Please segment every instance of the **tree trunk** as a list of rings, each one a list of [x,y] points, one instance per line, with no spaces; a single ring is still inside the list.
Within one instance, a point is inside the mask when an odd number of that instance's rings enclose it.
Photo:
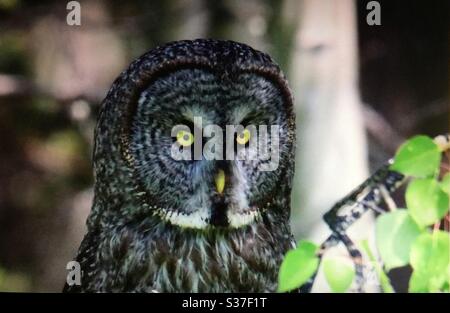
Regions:
[[[358,66],[356,8],[353,0],[336,0],[324,1],[302,0],[298,8],[298,27],[294,40],[294,50],[292,55],[290,80],[296,100],[297,124],[297,147],[296,174],[294,180],[292,226],[296,238],[308,238],[318,243],[325,239],[330,233],[321,216],[336,202],[364,180],[368,175],[366,139],[362,116],[362,108],[358,92],[357,75]],[[369,235],[369,228],[373,222],[369,215],[351,230],[350,235],[359,233],[363,239]],[[320,274],[318,282],[313,290],[328,291],[328,285],[321,283]],[[342,249],[337,249],[339,254],[345,254]]]

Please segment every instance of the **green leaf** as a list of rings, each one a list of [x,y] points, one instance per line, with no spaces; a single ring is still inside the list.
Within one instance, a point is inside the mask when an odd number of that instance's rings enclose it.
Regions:
[[[414,271],[409,283],[409,292],[424,292],[429,291],[433,292],[441,290],[449,280],[448,276],[450,247],[450,238],[449,233],[442,231],[436,231],[432,234],[428,233],[424,233],[419,236],[412,245],[410,257],[410,263]]]
[[[376,245],[382,259],[388,271],[389,269],[404,266],[409,263],[410,249],[413,242],[421,232],[420,228],[410,216],[406,210],[396,210],[396,211],[384,214],[377,218],[376,223]]]
[[[394,159],[394,163],[390,167],[391,169],[407,175],[419,177],[426,177],[434,175],[437,171],[441,160],[441,153],[438,146],[434,143],[432,139],[426,136],[415,136],[400,146],[399,150],[398,150]]]
[[[290,250],[285,257],[280,268],[279,277],[278,292],[286,292],[298,288],[306,282],[316,271],[319,264],[319,258],[315,255],[318,248],[314,243],[307,241],[300,241],[298,247],[294,250]]]
[[[440,181],[440,186],[442,190],[446,192],[446,193],[450,195],[450,173],[447,173],[443,178],[441,182]]]
[[[428,275],[429,274],[418,271],[413,271],[413,272],[409,281],[409,284],[408,291],[412,293],[422,293],[429,292],[428,283]]]
[[[353,280],[355,275],[355,271],[353,266],[344,261],[337,258],[326,258],[324,262],[323,268],[326,279],[332,291],[338,293],[342,293],[348,290]]]
[[[441,220],[445,215],[449,208],[449,197],[440,187],[438,182],[434,179],[414,179],[408,186],[405,194],[407,207],[410,214],[419,225],[425,227]]]

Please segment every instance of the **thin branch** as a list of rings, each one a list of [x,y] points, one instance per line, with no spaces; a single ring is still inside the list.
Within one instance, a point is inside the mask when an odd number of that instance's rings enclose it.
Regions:
[[[397,208],[397,206],[395,202],[392,198],[390,193],[386,190],[386,189],[383,185],[381,186],[380,187],[380,191],[383,197],[383,199],[387,206],[390,211],[395,211]]]
[[[23,77],[16,75],[0,74],[0,97],[7,96],[29,94],[38,89],[31,82]]]
[[[376,111],[369,105],[365,104],[363,107],[363,116],[365,125],[369,134],[373,136],[377,142],[378,142],[388,151],[393,153],[404,140],[404,139],[390,124],[381,114]]]

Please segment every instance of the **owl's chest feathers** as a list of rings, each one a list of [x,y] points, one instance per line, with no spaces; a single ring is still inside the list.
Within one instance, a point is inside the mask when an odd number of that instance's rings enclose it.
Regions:
[[[115,286],[121,286],[122,291],[147,291],[156,290],[162,292],[253,292],[275,291],[278,270],[283,256],[289,246],[289,239],[283,234],[273,233],[263,222],[254,224],[242,229],[222,231],[204,231],[184,230],[168,225],[158,224],[148,225],[142,224],[123,227],[107,240],[103,251],[109,251],[100,254],[105,265],[103,273],[99,276],[104,277],[104,285],[107,289],[116,290]]]

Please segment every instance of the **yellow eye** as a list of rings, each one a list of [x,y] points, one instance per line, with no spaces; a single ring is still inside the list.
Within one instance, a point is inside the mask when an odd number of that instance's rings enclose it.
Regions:
[[[183,130],[179,130],[181,131],[178,131],[176,137],[177,141],[181,146],[186,147],[192,145],[192,144],[194,141],[194,137],[192,133],[188,131]]]
[[[239,134],[238,134],[236,139],[237,143],[241,145],[245,145],[249,140],[251,135],[249,130],[248,129],[244,129],[244,131]]]

